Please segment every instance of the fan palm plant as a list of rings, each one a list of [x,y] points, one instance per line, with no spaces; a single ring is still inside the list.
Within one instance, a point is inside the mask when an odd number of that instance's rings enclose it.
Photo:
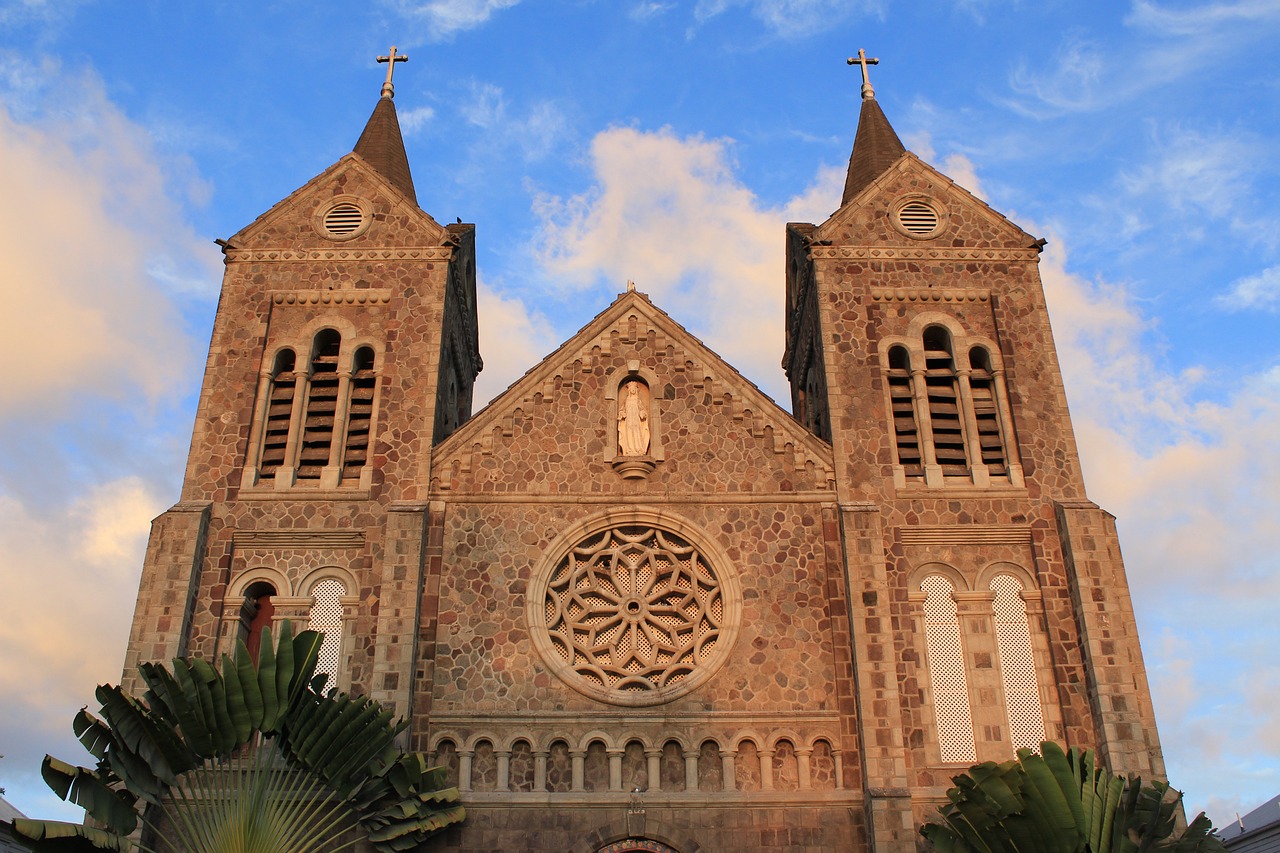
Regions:
[[[285,622],[276,646],[265,631],[257,662],[239,642],[234,658],[223,655],[220,671],[201,659],[174,659],[172,668],[148,663],[139,668],[148,689],[141,701],[108,684],[97,689],[101,718],[81,709],[72,724],[76,735],[98,762],[95,768],[76,767],[46,755],[41,772],[54,792],[85,809],[92,825],[21,819],[13,821],[14,834],[35,851],[142,851],[146,853],[302,853],[348,849],[365,837],[379,853],[412,849],[429,835],[465,817],[456,788],[446,786],[446,770],[428,767],[423,754],[400,752],[394,740],[408,726],[372,700],[323,690],[324,676],[314,676],[321,635],[309,630],[294,636]]]
[[[1098,763],[1092,750],[1063,749],[1054,742],[1042,742],[1040,754],[1021,748],[1016,759],[1001,763],[987,762],[970,767],[969,773],[952,778],[956,786],[947,792],[949,802],[939,809],[939,820],[922,826],[921,833],[939,853],[1148,853],[1225,853],[1221,841],[1211,834],[1212,824],[1202,812],[1180,833],[1177,827],[1181,794],[1164,782],[1120,777]]]

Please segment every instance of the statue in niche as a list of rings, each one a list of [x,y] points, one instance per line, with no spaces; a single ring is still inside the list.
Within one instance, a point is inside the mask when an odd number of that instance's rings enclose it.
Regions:
[[[624,384],[618,405],[618,440],[620,455],[625,456],[644,456],[648,452],[650,443],[649,408],[649,389],[643,381],[630,381]]]

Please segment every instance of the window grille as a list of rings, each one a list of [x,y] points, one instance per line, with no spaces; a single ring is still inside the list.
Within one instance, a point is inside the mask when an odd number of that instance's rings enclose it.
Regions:
[[[343,611],[341,599],[346,593],[345,585],[337,579],[328,578],[318,582],[312,590],[313,604],[310,613],[310,629],[323,632],[324,637],[320,647],[316,673],[328,675],[325,690],[338,686],[342,663]]]
[[[364,467],[367,462],[376,380],[374,372],[374,354],[372,349],[365,347],[357,351],[350,386],[350,397],[343,462],[344,468],[349,474]]]
[[[994,594],[993,614],[1001,674],[1005,694],[1011,743],[1014,748],[1038,748],[1045,735],[1043,716],[1027,613],[1022,596],[1022,584],[1013,576],[999,575],[991,580],[990,587]]]
[[[992,475],[1005,476],[1008,472],[995,392],[995,378],[988,352],[983,347],[974,347],[970,352],[971,373],[970,377],[971,393],[982,461]]]
[[[932,688],[938,740],[942,761],[949,763],[976,760],[973,726],[963,649],[956,605],[951,582],[942,575],[926,577],[920,587],[927,595],[923,607],[929,678]]]
[[[943,327],[931,326],[924,332],[925,366],[925,378],[933,441],[937,462],[946,476],[964,476],[969,473],[956,373],[951,348],[950,336]]]

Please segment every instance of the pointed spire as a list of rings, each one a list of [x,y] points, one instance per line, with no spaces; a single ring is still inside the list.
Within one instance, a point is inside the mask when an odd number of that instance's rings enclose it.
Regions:
[[[394,45],[386,57],[377,57],[379,62],[385,62],[388,66],[387,78],[383,85],[380,98],[353,150],[384,177],[404,193],[416,204],[416,195],[396,111],[393,102],[392,75],[396,62],[408,61],[408,56],[397,55]]]
[[[906,150],[888,121],[875,98],[875,94],[870,82],[867,67],[878,63],[878,59],[865,57],[865,51],[860,49],[858,57],[848,59],[848,65],[860,64],[863,80],[861,92],[862,103],[856,136],[851,156],[841,205],[847,204],[903,155]]]

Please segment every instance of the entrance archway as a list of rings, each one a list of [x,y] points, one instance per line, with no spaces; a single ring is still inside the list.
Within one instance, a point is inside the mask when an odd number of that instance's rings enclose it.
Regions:
[[[680,853],[676,849],[657,841],[641,838],[630,838],[614,842],[598,849],[597,853]]]

